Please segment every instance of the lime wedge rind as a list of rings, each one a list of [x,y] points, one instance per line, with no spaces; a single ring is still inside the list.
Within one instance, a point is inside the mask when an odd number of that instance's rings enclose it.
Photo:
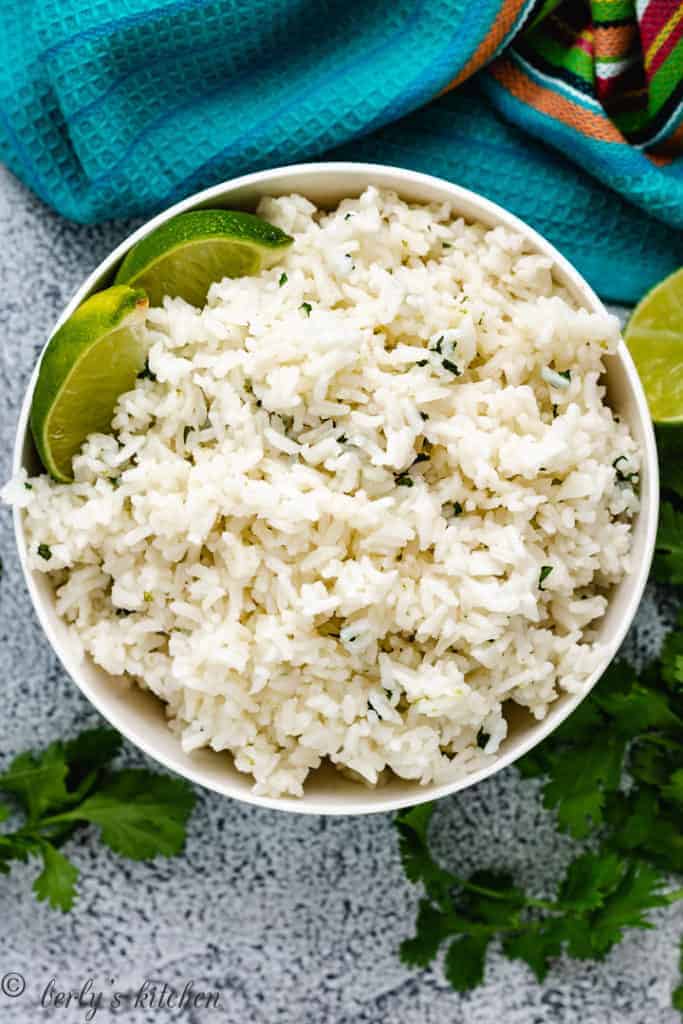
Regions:
[[[134,386],[136,375],[143,368],[147,348],[142,332],[148,301],[144,291],[123,286],[115,286],[88,298],[58,330],[49,341],[42,358],[32,402],[30,418],[31,430],[41,461],[52,477],[62,483],[73,481],[72,460],[89,434],[109,430],[115,405],[120,394]]]
[[[683,423],[683,267],[650,290],[638,304],[627,325],[624,337],[640,377],[653,421],[658,425],[675,425]]]
[[[67,483],[73,481],[72,460],[90,433],[108,432],[119,395],[135,387],[135,379],[144,364],[147,349],[141,329],[149,303],[159,306],[165,295],[180,296],[197,307],[204,305],[210,284],[224,278],[254,274],[278,261],[294,240],[282,230],[254,215],[236,210],[194,210],[169,219],[131,248],[121,264],[113,286],[88,298],[50,340],[42,358],[32,404],[30,422],[38,453],[46,469],[56,480]]]
[[[226,277],[237,277],[254,274],[278,261],[294,239],[278,228],[248,212],[222,210],[195,210],[170,219],[137,243],[127,254],[116,275],[116,282],[144,287],[153,305],[160,305],[165,295],[178,296],[196,306],[204,305],[210,284]]]

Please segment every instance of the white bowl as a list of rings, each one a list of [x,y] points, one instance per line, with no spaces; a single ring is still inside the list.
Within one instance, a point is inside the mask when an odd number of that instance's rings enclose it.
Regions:
[[[22,566],[35,610],[49,640],[67,672],[102,715],[130,741],[169,769],[216,792],[264,807],[303,813],[356,814],[387,811],[437,798],[462,790],[506,767],[547,737],[580,703],[582,696],[560,695],[544,720],[538,722],[516,705],[510,705],[509,734],[493,764],[453,783],[423,786],[396,778],[374,790],[349,780],[328,765],[309,776],[303,799],[254,796],[251,777],[236,771],[228,754],[204,750],[186,754],[166,723],[162,703],[149,693],[119,685],[89,659],[81,663],[73,652],[65,624],[56,613],[53,593],[45,575],[28,570],[26,544],[21,514],[15,510],[14,524]],[[391,188],[407,201],[447,201],[463,216],[494,226],[500,223],[524,235],[536,250],[553,258],[555,276],[586,309],[603,312],[604,306],[581,276],[546,240],[513,215],[471,191],[427,175],[387,166],[338,162],[299,165],[253,173],[216,186],[183,200],[138,229],[103,261],[78,290],[55,326],[55,331],[91,293],[109,284],[120,261],[135,242],[178,213],[203,206],[253,209],[261,196],[302,193],[315,203],[331,207],[344,197],[357,196],[370,184]],[[622,341],[616,355],[608,359],[607,381],[610,404],[626,419],[642,450],[641,507],[633,533],[633,571],[612,591],[607,612],[599,626],[599,639],[605,646],[605,659],[589,680],[594,685],[615,654],[635,614],[645,586],[653,553],[658,513],[658,473],[654,435],[643,390],[628,351]],[[23,465],[32,473],[40,470],[28,427],[29,410],[37,373],[37,367],[27,389],[19,420],[13,466],[15,473]]]

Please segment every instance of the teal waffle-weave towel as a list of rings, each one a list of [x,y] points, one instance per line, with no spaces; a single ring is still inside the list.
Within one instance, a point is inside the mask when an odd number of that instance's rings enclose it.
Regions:
[[[683,261],[683,167],[680,156],[682,20],[676,0],[626,0],[564,0],[436,0],[130,0],[24,0],[0,10],[0,156],[24,182],[64,215],[83,222],[152,212],[202,187],[250,170],[332,155],[399,164],[438,174],[482,192],[523,217],[554,242],[606,298],[629,301]]]

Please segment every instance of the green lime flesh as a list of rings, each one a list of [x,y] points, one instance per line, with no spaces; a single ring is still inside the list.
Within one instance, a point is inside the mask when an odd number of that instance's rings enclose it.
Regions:
[[[115,407],[120,395],[134,387],[137,375],[145,364],[147,349],[142,330],[148,301],[143,291],[125,286],[114,286],[87,299],[52,337],[43,355],[31,406],[30,421],[34,440],[43,465],[56,480],[67,483],[73,480],[72,460],[90,433],[109,433]]]
[[[683,423],[683,267],[653,288],[640,302],[630,318],[625,334],[625,340],[633,358],[645,392],[653,421],[659,425]]]
[[[124,283],[145,289],[152,305],[160,305],[165,296],[180,297],[198,308],[204,305],[210,285],[227,277],[238,277],[255,274],[278,261],[293,239],[278,228],[251,214],[238,211],[218,210],[197,210],[179,215],[166,222],[135,245],[126,256],[116,276],[116,283]]]

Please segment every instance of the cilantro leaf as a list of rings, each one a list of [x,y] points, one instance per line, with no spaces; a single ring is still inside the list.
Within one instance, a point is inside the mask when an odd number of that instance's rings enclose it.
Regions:
[[[551,762],[557,750],[567,745],[586,744],[597,730],[602,730],[605,718],[593,698],[583,702],[554,732],[551,738],[538,746],[519,760],[516,765],[523,778],[535,777],[550,774]]]
[[[656,865],[669,872],[683,872],[683,836],[680,825],[680,810],[677,808],[675,815],[663,814],[661,808],[655,828],[637,848],[636,853]]]
[[[651,865],[635,862],[628,866],[618,886],[606,896],[603,905],[591,918],[591,942],[596,954],[602,955],[621,939],[624,927],[652,928],[644,916],[645,910],[667,905],[668,901],[661,893],[663,881],[659,873]]]
[[[86,779],[108,767],[109,763],[120,753],[123,737],[115,730],[104,726],[84,731],[66,743],[64,748],[68,771],[68,790],[77,790]]]
[[[544,775],[546,772],[546,760],[539,747],[520,758],[516,763],[516,767],[520,775],[523,779],[532,778]]]
[[[448,948],[445,959],[445,976],[455,991],[464,992],[472,989],[483,982],[486,953],[491,938],[487,935],[479,935],[469,934],[453,941]]]
[[[190,786],[183,780],[151,773],[144,770],[131,769],[117,773],[96,792],[75,809],[59,816],[62,821],[72,820],[87,821],[100,827],[102,841],[117,853],[135,860],[151,858],[157,855],[171,856],[181,852],[185,839],[185,827],[194,805],[195,798]]]
[[[621,878],[617,886],[605,894],[600,906],[586,916],[572,916],[565,919],[562,925],[568,952],[571,956],[582,959],[602,959],[615,944],[619,942],[626,927],[636,927],[648,929],[651,925],[644,916],[646,911],[655,907],[667,905],[670,901],[661,891],[662,880],[658,872],[647,864],[636,861],[621,865]]]
[[[561,939],[563,948],[571,957],[578,959],[600,959],[599,955],[594,948],[592,938],[592,926],[590,916],[567,916],[561,921],[560,926]]]
[[[142,380],[147,379],[154,382],[157,380],[156,374],[150,369],[149,362],[149,356],[145,362],[143,369],[137,374],[137,378]]]
[[[639,741],[634,753],[635,771],[651,769],[664,758],[661,752],[643,752],[642,743],[655,743],[664,748],[669,741],[660,731],[675,732],[683,726],[665,693],[651,685],[649,676],[639,680],[628,666],[615,662],[603,676],[591,695],[549,739],[522,762],[523,775],[547,774],[548,778],[544,788],[544,804],[557,809],[559,825],[580,839],[604,822],[606,800],[619,789],[629,741],[637,737]],[[670,774],[665,765],[658,768],[662,783]],[[598,744],[595,740],[596,734],[603,737]]]
[[[661,654],[661,676],[664,681],[673,692],[683,692],[683,628],[668,632],[663,643]],[[679,620],[679,628],[683,626],[683,616]]]
[[[624,870],[623,860],[615,853],[600,851],[596,853],[589,852],[578,857],[570,864],[559,892],[559,903],[566,908],[576,911],[585,911],[594,909],[602,904],[607,894],[611,893],[620,883]]]
[[[683,512],[679,511],[671,503],[665,502],[661,506],[659,526],[657,535],[655,559],[653,565],[654,576],[658,581],[673,584],[683,584]]]
[[[422,899],[419,905],[414,938],[402,941],[400,948],[400,958],[403,963],[410,966],[425,967],[436,957],[439,948],[444,939],[454,934],[455,930],[453,916],[441,910],[427,899]]]
[[[399,850],[404,870],[408,879],[415,883],[422,882],[428,895],[438,903],[443,904],[448,898],[449,891],[455,883],[455,877],[436,864],[431,855],[428,844],[428,831],[434,808],[434,803],[425,803],[399,812],[394,820],[399,833]]]
[[[683,497],[683,460],[681,456],[681,439],[679,430],[663,427],[655,428],[660,471],[660,482],[662,487],[675,492],[678,496]]]
[[[552,920],[534,930],[525,931],[510,935],[503,941],[503,951],[508,958],[522,960],[528,964],[538,981],[542,982],[547,975],[549,968],[549,961],[559,956],[562,948],[561,935],[557,922]]]
[[[682,1013],[683,1013],[683,982],[672,992],[672,1007]],[[680,969],[683,974],[683,968],[680,968]]]
[[[66,912],[72,908],[76,893],[75,887],[79,874],[78,868],[49,843],[43,842],[40,848],[44,866],[42,871],[35,880],[33,884],[33,889],[38,900],[47,900],[51,907]]]
[[[435,808],[435,803],[426,802],[421,804],[401,810],[396,814],[396,825],[401,835],[408,831],[416,836],[421,846],[426,846],[428,838],[428,831]]]
[[[628,736],[635,736],[651,728],[669,728],[683,725],[683,723],[671,709],[665,695],[635,682],[627,692],[613,692],[595,696],[602,708],[614,718],[613,728]]]
[[[14,860],[26,862],[30,853],[33,849],[33,844],[29,839],[14,835],[0,835],[0,872],[5,873],[9,873],[9,863]]]
[[[631,751],[629,762],[629,770],[631,774],[638,782],[660,787],[666,783],[671,771],[671,752],[677,752],[678,744],[672,743],[672,751],[668,750],[668,741],[659,736],[651,737],[646,736],[639,740]]]
[[[27,812],[29,821],[35,821],[47,812],[54,812],[79,801],[95,781],[97,774],[102,771],[120,750],[122,739],[119,733],[109,728],[97,728],[83,732],[76,738],[66,743],[56,742],[51,744],[40,754],[26,752],[19,755],[12,761],[7,771],[0,776],[0,789],[13,794]]]
[[[683,1013],[683,982],[681,982],[673,992],[672,995],[672,1003],[673,1007]],[[683,977],[683,937],[680,942],[679,965],[679,972]]]
[[[683,805],[683,769],[679,769],[672,774],[668,783],[662,790],[662,795],[667,799],[679,804]]]
[[[524,758],[517,764],[522,764],[530,758],[540,758],[542,763],[547,763],[547,756],[557,747],[564,744],[587,743],[594,734],[596,730],[601,728],[604,723],[604,716],[595,700],[589,699],[580,704],[576,709],[555,731],[549,741],[542,744]],[[603,676],[590,697],[594,698],[598,688],[603,686],[611,671],[611,666]]]
[[[459,913],[467,917],[470,921],[495,925],[499,927],[516,927],[519,923],[521,909],[525,906],[526,900],[524,891],[514,886],[512,878],[509,874],[489,871],[476,871],[467,881],[454,902]]]
[[[581,748],[581,756],[568,756],[561,750],[552,754],[549,759],[550,779],[544,789],[544,806],[556,808],[559,824],[577,838],[584,837],[602,821],[605,791],[614,790],[618,787],[625,748],[625,741],[615,736],[605,736],[599,746],[595,744]]]
[[[543,565],[540,569],[539,575],[538,586],[539,590],[544,590],[543,584],[546,578],[551,574],[553,570],[553,566],[547,565]]]
[[[607,804],[605,817],[612,829],[611,842],[621,850],[635,850],[647,843],[652,831],[656,826],[659,815],[659,804],[655,790],[650,787],[640,787],[628,795],[621,793],[611,794]]]
[[[29,752],[23,753],[14,758],[6,772],[0,776],[0,790],[13,794],[27,812],[29,821],[34,821],[47,811],[60,808],[69,801],[65,783],[67,770],[63,745],[58,742],[50,744],[42,754],[36,755]]]

